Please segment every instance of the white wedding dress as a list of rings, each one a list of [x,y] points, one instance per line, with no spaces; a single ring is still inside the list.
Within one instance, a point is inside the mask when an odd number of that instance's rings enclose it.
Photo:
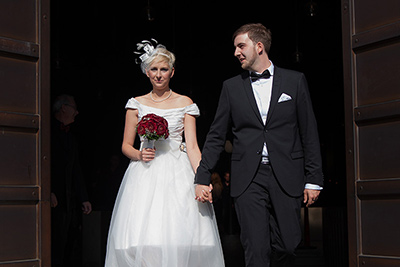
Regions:
[[[180,150],[182,139],[184,114],[199,116],[199,110],[197,105],[193,104],[183,108],[161,109],[145,106],[132,97],[125,107],[129,109],[137,109],[139,113],[139,120],[145,115],[151,113],[164,117],[168,122],[170,136],[165,140],[155,141],[156,155],[154,160],[148,163],[140,161],[131,161],[127,169],[118,193],[110,225],[105,266],[110,267],[197,267],[224,267],[224,260],[213,207],[210,203],[201,203],[195,200],[194,172],[192,168],[187,154]]]

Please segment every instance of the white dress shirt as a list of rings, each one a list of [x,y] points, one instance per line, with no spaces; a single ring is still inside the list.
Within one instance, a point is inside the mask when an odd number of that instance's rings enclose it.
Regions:
[[[271,75],[269,79],[261,78],[258,79],[254,81],[252,79],[251,82],[252,86],[254,95],[256,100],[259,111],[264,124],[265,125],[267,117],[270,104],[271,96],[272,92],[273,76],[274,66],[271,61],[271,65],[268,69]],[[268,151],[266,143],[264,143],[264,147],[262,153],[263,156],[268,156]]]
[[[263,121],[264,125],[265,125],[267,117],[271,99],[272,92],[272,88],[274,73],[274,65],[270,60],[271,64],[268,69],[271,75],[269,79],[260,78],[253,81],[250,77],[253,91],[261,117]],[[323,188],[318,185],[306,183],[305,189],[322,190]],[[262,152],[262,156],[269,156],[266,142],[264,144],[263,150]]]

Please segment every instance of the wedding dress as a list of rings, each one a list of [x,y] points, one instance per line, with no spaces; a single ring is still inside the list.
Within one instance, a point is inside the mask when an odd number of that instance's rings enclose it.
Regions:
[[[131,161],[123,178],[115,204],[110,226],[105,267],[197,267],[224,267],[224,260],[213,207],[210,203],[201,203],[195,200],[194,173],[187,154],[180,149],[184,127],[183,123],[185,114],[197,116],[200,114],[196,103],[182,108],[160,109],[143,105],[132,97],[125,107],[129,109],[137,109],[139,113],[139,120],[145,115],[151,113],[164,117],[168,121],[169,137],[165,140],[155,141],[156,157],[151,162]]]

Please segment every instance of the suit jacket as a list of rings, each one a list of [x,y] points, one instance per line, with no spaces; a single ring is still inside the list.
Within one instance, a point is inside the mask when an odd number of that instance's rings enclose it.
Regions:
[[[88,201],[88,196],[84,179],[79,160],[79,155],[78,144],[72,130],[66,132],[60,129],[62,124],[62,123],[55,119],[52,120],[51,153],[51,190],[56,195],[58,203],[56,209],[66,211],[76,209],[80,210],[82,202]]]
[[[202,158],[195,177],[195,184],[209,185],[212,171],[215,167],[224,148],[227,131],[232,131],[233,137],[233,150],[231,160],[231,195],[235,197],[243,193],[255,176],[261,159],[264,141],[266,142],[271,165],[277,179],[284,191],[291,196],[301,196],[306,182],[323,186],[322,165],[317,127],[306,80],[304,74],[294,71],[283,69],[275,66],[274,71],[271,99],[267,120],[264,125],[254,96],[248,71],[225,81],[221,93],[218,106],[214,120],[210,128],[202,153]],[[279,101],[283,93],[291,97],[291,100]]]

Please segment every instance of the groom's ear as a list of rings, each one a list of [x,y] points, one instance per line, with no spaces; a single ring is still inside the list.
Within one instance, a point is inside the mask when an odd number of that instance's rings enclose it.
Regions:
[[[264,53],[264,46],[262,42],[258,42],[256,45],[256,50],[259,56],[260,55]]]

